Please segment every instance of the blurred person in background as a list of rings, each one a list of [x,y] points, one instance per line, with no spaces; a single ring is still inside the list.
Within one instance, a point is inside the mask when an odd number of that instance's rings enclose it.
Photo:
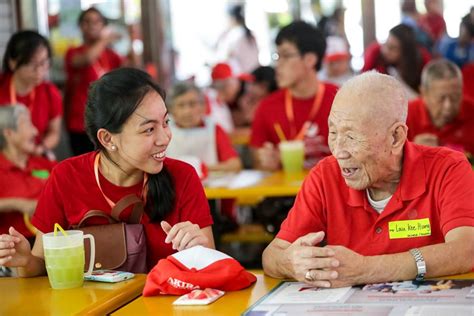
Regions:
[[[1,175],[0,180],[0,234],[7,234],[10,226],[15,226],[19,232],[29,239],[30,243],[34,240],[34,232],[25,224],[25,218],[30,218],[34,213],[38,199],[48,177],[55,163],[43,157],[35,155],[36,145],[35,140],[38,134],[38,130],[32,123],[29,110],[23,105],[14,105],[8,104],[0,108],[0,171]]]
[[[228,11],[229,21],[229,27],[219,38],[217,42],[216,53],[217,62],[225,62],[230,64],[237,73],[249,73],[254,69],[259,66],[258,55],[258,48],[256,40],[250,29],[246,26],[243,9],[243,5],[235,5],[230,7]]]
[[[408,129],[408,139],[416,143],[431,146],[446,146],[467,153],[474,154],[474,101],[463,97],[462,90],[463,81],[460,69],[453,62],[443,59],[433,61],[426,65],[422,73],[421,92],[421,97],[409,103],[407,123]]]
[[[443,16],[443,6],[441,0],[425,0],[424,3],[426,9],[426,13],[420,17],[419,23],[424,30],[428,33],[433,40],[435,42],[439,41],[446,33],[446,23]]]
[[[248,126],[251,124],[245,112],[245,108],[243,105],[243,98],[247,93],[249,84],[252,80],[252,75],[245,73],[237,75],[228,63],[217,63],[212,69],[211,75],[212,79],[212,87],[217,93],[217,101],[226,104],[230,110],[234,127],[243,127]]]
[[[83,38],[83,44],[77,47],[69,48],[65,57],[65,68],[67,76],[65,97],[66,115],[66,124],[70,135],[71,149],[76,156],[93,150],[93,145],[86,134],[84,124],[84,113],[88,90],[91,83],[110,71],[121,66],[123,59],[108,46],[120,38],[120,36],[107,26],[108,21],[98,9],[92,7],[82,12],[79,16],[78,22]]]
[[[418,96],[421,77],[421,73],[423,66],[432,58],[427,50],[417,44],[415,34],[411,27],[403,24],[399,24],[390,30],[388,38],[384,44],[380,44],[376,42],[372,44],[366,49],[364,59],[364,64],[362,72],[374,69],[381,73],[392,75],[401,81],[404,86],[409,99],[413,99]]]
[[[238,155],[232,145],[229,137],[225,131],[219,126],[219,122],[215,122],[211,119],[205,117],[205,98],[203,93],[198,87],[191,83],[187,82],[181,82],[174,85],[169,95],[169,108],[172,118],[170,122],[170,127],[173,134],[173,139],[166,150],[169,157],[186,161],[191,157],[193,161],[200,163],[204,163],[209,171],[222,171],[237,172],[242,168],[242,164]],[[197,170],[198,174],[202,174],[202,170],[200,170],[200,164],[196,165],[188,160]]]
[[[31,114],[31,119],[38,132],[36,138],[36,145],[33,151],[34,155],[46,155],[51,161],[55,158],[52,151],[58,144],[60,140],[60,133],[63,110],[61,95],[56,86],[50,82],[46,81],[51,62],[51,49],[48,40],[36,32],[27,30],[14,33],[8,42],[3,58],[3,72],[0,76],[0,105],[21,103],[26,106]]]
[[[250,144],[254,161],[254,168],[271,171],[281,170],[280,157],[278,147],[283,135],[287,140],[300,139],[305,142],[305,167],[308,168],[314,165],[320,159],[330,153],[327,144],[328,129],[327,120],[333,99],[338,88],[332,84],[320,82],[316,73],[321,69],[326,48],[325,38],[320,30],[314,26],[305,22],[300,21],[289,24],[281,29],[276,38],[277,52],[273,57],[277,59],[276,68],[276,79],[280,89],[269,95],[261,101],[256,110],[252,125]],[[282,136],[278,134],[277,129],[281,129]]]
[[[458,38],[452,39],[448,39],[440,48],[440,53],[443,57],[448,59],[455,63],[458,67],[462,68],[466,65],[474,62],[474,19],[473,14],[470,13],[463,17],[461,21],[459,30],[459,34]],[[473,12],[474,8],[471,8],[471,12]]]
[[[350,55],[348,45],[341,37],[330,36],[326,38],[327,47],[322,69],[318,74],[319,78],[323,81],[329,82],[338,86],[341,86],[345,82],[354,76],[350,63],[351,56]]]

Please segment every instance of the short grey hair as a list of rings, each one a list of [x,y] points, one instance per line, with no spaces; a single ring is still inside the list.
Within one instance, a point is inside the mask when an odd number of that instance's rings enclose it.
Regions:
[[[204,94],[201,89],[194,84],[194,83],[187,81],[182,81],[177,83],[172,87],[172,88],[168,96],[169,103],[168,106],[171,107],[173,106],[176,99],[177,98],[191,91],[193,91],[197,93],[199,98],[199,101],[204,104],[205,102],[205,98]]]
[[[425,66],[422,72],[421,79],[421,83],[423,88],[428,89],[432,81],[438,80],[449,79],[454,79],[454,78],[462,80],[462,75],[461,71],[457,65],[450,61],[446,59],[438,59],[430,62]]]
[[[408,101],[407,96],[400,82],[392,76],[380,73],[375,70],[371,70],[355,76],[343,84],[337,93],[336,98],[340,95],[351,93],[356,97],[366,100],[366,104],[371,104],[370,110],[373,114],[373,120],[383,120],[387,119],[394,120],[406,123],[408,108]],[[373,104],[375,102],[378,104]]]
[[[16,131],[18,126],[18,119],[21,114],[28,112],[28,109],[22,104],[8,104],[0,106],[0,150],[3,150],[7,146],[7,142],[4,134],[4,130],[9,129]]]

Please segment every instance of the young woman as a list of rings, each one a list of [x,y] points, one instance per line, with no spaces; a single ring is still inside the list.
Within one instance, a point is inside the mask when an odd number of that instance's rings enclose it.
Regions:
[[[65,100],[66,110],[66,118],[67,128],[69,132],[72,150],[75,155],[81,154],[92,150],[93,146],[86,133],[84,125],[84,112],[86,104],[87,94],[88,89],[91,83],[99,78],[104,74],[122,65],[122,58],[108,46],[118,39],[119,35],[111,31],[107,26],[107,20],[98,9],[92,7],[82,12],[78,18],[78,22],[83,38],[83,44],[79,46],[68,49],[65,58],[65,68],[67,76]]]
[[[60,129],[63,111],[61,96],[56,86],[49,82],[45,81],[45,79],[50,67],[51,53],[51,49],[47,39],[34,31],[20,31],[12,35],[7,45],[3,59],[3,74],[0,75],[0,105],[20,103],[26,105],[30,112],[32,121],[38,132],[35,151],[36,155],[50,154],[52,149],[56,147],[60,139]]]
[[[92,210],[110,211],[112,205],[125,196],[133,193],[145,200],[145,213],[141,221],[145,228],[147,243],[148,269],[152,268],[158,260],[176,251],[199,245],[213,248],[212,221],[204,191],[195,171],[190,165],[166,157],[166,149],[171,139],[171,133],[168,123],[168,114],[164,101],[164,93],[145,72],[135,69],[122,68],[105,75],[92,85],[88,98],[85,119],[87,133],[98,150],[60,162],[53,171],[40,198],[32,222],[39,229],[34,247],[30,249],[23,236],[12,227],[7,234],[0,235],[0,265],[18,268],[19,276],[31,276],[45,273],[44,258],[41,235],[52,230],[55,222],[66,228],[77,225],[87,211]],[[99,218],[93,224],[106,224]],[[123,216],[128,217],[131,211],[130,207]]]
[[[415,34],[411,27],[403,24],[399,24],[391,29],[388,37],[386,41],[383,45],[376,43],[371,44],[366,50],[364,58],[364,65],[362,72],[374,69],[382,73],[392,75],[402,82],[409,98],[412,99],[418,96],[421,77],[421,72],[424,65],[430,61],[431,57],[427,50],[417,44]]]

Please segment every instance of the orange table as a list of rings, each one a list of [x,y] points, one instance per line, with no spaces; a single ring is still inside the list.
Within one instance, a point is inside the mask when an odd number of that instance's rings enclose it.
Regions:
[[[137,299],[116,311],[111,315],[178,315],[182,316],[189,315],[204,315],[208,316],[219,315],[239,315],[245,310],[259,299],[265,295],[281,281],[281,280],[271,278],[263,275],[263,271],[250,271],[257,276],[257,282],[249,288],[240,291],[228,292],[221,298],[212,304],[204,306],[173,306],[172,302],[177,299],[177,296],[167,296],[141,297]]]
[[[63,290],[53,290],[50,286],[47,277],[23,278],[0,278],[0,315],[60,315],[87,314],[103,315],[109,313],[123,306],[131,301],[141,295],[146,279],[146,275],[136,275],[133,279],[117,283],[103,283],[86,281],[83,287],[79,288]]]
[[[181,316],[192,315],[204,315],[208,316],[219,315],[239,315],[249,307],[279,284],[281,280],[265,276],[261,270],[252,271],[257,277],[257,282],[249,288],[240,291],[228,292],[221,298],[209,305],[205,306],[173,306],[172,302],[177,299],[177,296],[168,296],[142,297],[138,298],[115,312],[111,315],[177,315]],[[469,273],[460,275],[445,277],[451,279],[474,279],[474,273]]]
[[[294,173],[286,174],[281,171],[273,173],[266,177],[256,184],[251,186],[232,189],[223,187],[215,188],[205,188],[205,192],[208,199],[213,199],[236,198],[242,199],[260,197],[272,197],[295,196],[299,191],[303,181],[308,173],[308,171],[304,171],[300,173]]]

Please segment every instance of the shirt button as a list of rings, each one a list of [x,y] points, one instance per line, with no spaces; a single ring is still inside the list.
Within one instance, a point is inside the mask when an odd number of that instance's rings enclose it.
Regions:
[[[382,228],[381,227],[377,227],[375,231],[376,231],[377,234],[380,234],[382,232]]]

